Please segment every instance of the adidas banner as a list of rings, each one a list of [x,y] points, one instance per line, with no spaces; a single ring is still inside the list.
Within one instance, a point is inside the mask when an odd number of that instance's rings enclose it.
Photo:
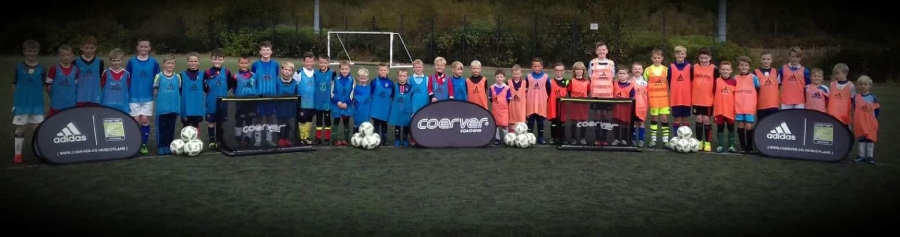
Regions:
[[[633,99],[567,98],[559,98],[557,103],[556,110],[562,126],[557,126],[550,131],[551,137],[561,140],[557,148],[564,150],[607,150],[630,151],[640,151],[635,144],[632,129],[635,117]]]
[[[60,112],[49,118],[39,125],[33,139],[33,148],[38,157],[52,164],[62,164],[112,160],[130,158],[136,156],[141,146],[141,135],[140,128],[136,121],[129,115],[118,110],[106,107],[85,107],[68,109]]]
[[[783,110],[769,116],[757,123],[754,130],[754,140],[756,148],[762,155],[780,158],[832,162],[836,162],[848,156],[852,149],[853,141],[852,133],[849,128],[830,115],[818,111],[801,109],[793,109],[789,110]]]
[[[300,97],[221,97],[218,101],[216,134],[220,151],[229,156],[268,154],[290,152],[310,151],[314,150],[313,146],[301,144],[298,122]]]

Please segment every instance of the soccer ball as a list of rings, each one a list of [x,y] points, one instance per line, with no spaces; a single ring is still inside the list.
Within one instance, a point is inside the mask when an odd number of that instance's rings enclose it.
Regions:
[[[372,133],[374,134],[369,135],[372,136],[376,137],[379,142],[379,145],[382,139],[380,135],[376,133]]]
[[[183,150],[185,146],[186,145],[184,141],[179,139],[174,139],[170,145],[171,152],[176,155],[182,155],[184,152],[184,150]]]
[[[688,153],[692,151],[691,140],[689,139],[680,139],[675,145],[675,146],[676,151],[683,153]]]
[[[185,143],[184,149],[183,147],[184,152],[187,156],[191,156],[191,157],[199,155],[203,150],[204,145],[202,141],[198,139],[192,139]]]
[[[529,139],[527,135],[517,135],[516,138],[516,146],[520,148],[527,148],[531,146],[530,140]]]
[[[682,126],[677,129],[677,136],[681,137],[682,138],[689,138],[693,136],[691,128],[688,126]]]
[[[191,126],[185,126],[181,131],[180,135],[182,140],[187,141],[194,140],[192,139],[197,139],[198,134],[198,130],[195,127]]]
[[[536,145],[536,136],[532,133],[528,133],[525,135],[528,139],[529,145],[534,146],[532,145]]]
[[[674,137],[672,137],[668,143],[668,148],[675,150],[676,149],[675,146],[681,139],[680,137],[676,136]]]
[[[354,133],[350,140],[351,141],[351,145],[355,147],[359,147],[361,146],[361,142],[363,138],[363,136],[359,133]]]
[[[359,128],[359,132],[363,134],[363,136],[367,136],[372,134],[374,131],[374,126],[369,122],[365,122],[361,124]]]
[[[367,149],[372,149],[376,148],[379,144],[380,143],[379,138],[378,138],[374,136],[367,136],[365,137],[364,137],[361,143],[362,143],[362,148]]]
[[[527,133],[528,129],[527,125],[524,123],[518,123],[514,126],[514,130],[517,135],[521,135]]]
[[[517,135],[514,133],[509,133],[505,136],[504,141],[504,143],[508,146],[513,147],[517,146],[516,143],[517,139]]]
[[[700,150],[701,149],[701,145],[699,140],[695,138],[691,138],[690,140],[690,144],[691,152],[696,152]]]

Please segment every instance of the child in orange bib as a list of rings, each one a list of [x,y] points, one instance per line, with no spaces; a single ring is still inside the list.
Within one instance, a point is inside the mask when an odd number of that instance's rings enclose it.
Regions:
[[[660,124],[661,122],[663,136],[662,136],[664,147],[667,147],[669,138],[668,119],[670,112],[669,101],[668,70],[666,67],[661,64],[663,60],[663,55],[661,49],[653,49],[651,58],[653,65],[647,68],[644,73],[644,78],[648,81],[649,103],[651,119],[651,140],[649,144],[649,148],[655,148],[657,141],[657,131],[661,129]]]
[[[877,135],[879,124],[877,119],[880,112],[880,105],[876,96],[871,94],[870,90],[872,85],[872,81],[870,77],[863,75],[857,81],[857,85],[859,86],[860,94],[854,98],[852,104],[854,111],[853,128],[854,136],[859,139],[859,156],[854,160],[858,163],[866,162],[871,164],[875,164],[874,153],[874,144],[877,140]]]
[[[561,120],[561,116],[559,116],[558,105],[558,98],[568,97],[567,89],[569,81],[568,79],[564,78],[565,71],[565,67],[562,63],[558,62],[554,66],[554,72],[555,76],[552,81],[550,86],[551,90],[548,101],[548,106],[547,117],[551,122],[551,144],[560,144],[564,141],[565,123]]]
[[[805,87],[805,107],[806,109],[819,111],[825,113],[827,112],[827,106],[830,92],[828,87],[827,87],[822,84],[824,76],[822,70],[818,68],[814,68],[811,72],[811,83]]]
[[[761,68],[756,69],[754,73],[760,82],[760,86],[757,103],[757,112],[758,120],[762,120],[768,116],[778,111],[780,107],[780,93],[778,77],[778,70],[771,67],[773,59],[771,54],[767,52],[763,52],[760,57]]]
[[[648,112],[648,83],[643,77],[644,68],[641,62],[633,62],[631,70],[631,77],[635,87],[635,106],[633,118],[634,123],[634,127],[632,131],[633,142],[638,147],[643,147],[645,138],[645,122]]]
[[[502,69],[495,71],[495,83],[489,90],[488,99],[492,104],[491,111],[497,125],[496,138],[494,144],[499,146],[505,138],[508,132],[509,116],[510,116],[509,109],[510,101],[512,98],[512,94],[509,86],[506,85],[505,77],[505,73]]]
[[[590,97],[597,98],[614,98],[613,93],[615,62],[607,58],[609,49],[605,42],[600,41],[595,44],[595,53],[598,57],[589,61],[588,72],[588,76],[591,82],[591,93]],[[605,121],[611,117],[612,106],[608,104],[596,103],[590,104],[590,110],[595,113],[600,121]],[[594,130],[595,136],[595,140],[594,144],[598,146],[604,146],[608,145],[607,130],[602,128],[602,126],[596,126]]]
[[[737,133],[742,153],[753,153],[753,125],[755,122],[755,117],[757,110],[757,101],[759,86],[759,81],[755,74],[750,73],[750,65],[751,61],[749,57],[745,56],[738,57],[739,65],[739,73],[735,78],[736,84],[735,88],[734,101],[735,111],[736,115],[735,120],[737,123]]]
[[[545,145],[544,136],[544,123],[547,118],[548,101],[551,93],[551,83],[548,75],[543,72],[543,61],[539,58],[532,58],[532,72],[526,76],[526,110],[528,130],[529,133],[533,133],[534,130],[537,130],[537,144]]]
[[[589,96],[591,91],[591,86],[590,81],[585,76],[586,68],[583,62],[576,62],[573,66],[573,79],[568,82],[567,91],[570,97],[577,98],[585,98]],[[587,103],[567,103],[563,109],[563,120],[570,120],[574,123],[585,121],[587,121],[589,107]],[[585,138],[587,128],[585,127],[571,126],[570,131],[571,135],[568,144],[573,145],[579,144],[582,145],[587,145]]]
[[[527,81],[522,80],[521,66],[517,64],[512,67],[512,79],[509,83],[509,89],[512,95],[512,97],[509,102],[509,112],[508,121],[509,125],[508,128],[510,132],[514,132],[514,125],[518,123],[522,123],[526,122],[526,99]]]
[[[488,86],[486,77],[482,76],[481,73],[482,67],[481,62],[477,60],[473,60],[470,64],[470,69],[472,74],[467,80],[466,78],[465,86],[467,93],[466,100],[481,106],[486,109],[488,109]],[[455,96],[458,98],[460,96]]]
[[[802,56],[802,50],[798,47],[792,47],[789,56],[789,63],[781,67],[778,72],[779,77],[778,77],[781,88],[781,109],[801,109],[805,108],[805,103],[804,90],[806,85],[810,84],[810,74],[809,70],[803,67],[800,63]]]
[[[623,104],[619,103],[614,105],[614,123],[617,125],[614,129],[614,140],[612,144],[614,146],[629,146],[628,141],[634,139],[630,137],[631,133],[628,132],[631,124],[629,122],[634,115],[633,108],[635,107],[631,104]],[[631,80],[628,68],[624,66],[618,68],[616,77],[617,81],[614,87],[614,98],[621,98],[634,99],[636,83]]]
[[[711,120],[715,89],[714,86],[715,80],[719,77],[719,73],[715,64],[710,63],[711,57],[711,51],[705,47],[700,49],[698,57],[699,63],[693,66],[692,85],[692,97],[693,113],[696,117],[696,123],[694,132],[701,143],[703,151],[707,152],[711,151],[711,142],[712,138],[711,133],[712,129]]]
[[[720,76],[716,81],[714,86],[715,90],[714,118],[717,125],[717,145],[716,152],[721,153],[725,151],[725,147],[728,147],[728,152],[732,153],[737,152],[733,145],[735,140],[734,129],[736,113],[735,110],[735,93],[737,82],[732,76],[732,64],[728,61],[723,61],[719,66]],[[726,130],[727,123],[728,138],[727,143],[724,138],[724,134]]]
[[[677,46],[673,49],[676,60],[669,66],[667,74],[667,80],[670,87],[670,99],[671,113],[674,118],[674,122],[671,128],[672,133],[675,133],[680,126],[689,126],[689,117],[691,116],[692,94],[692,77],[694,69],[690,63],[685,60],[686,56],[686,48],[683,46]]]
[[[836,118],[845,125],[850,125],[851,119],[851,107],[852,101],[855,97],[856,93],[856,86],[846,78],[850,68],[845,63],[837,63],[832,70],[834,80],[830,84],[829,92],[830,90],[829,101],[827,107],[827,113]]]

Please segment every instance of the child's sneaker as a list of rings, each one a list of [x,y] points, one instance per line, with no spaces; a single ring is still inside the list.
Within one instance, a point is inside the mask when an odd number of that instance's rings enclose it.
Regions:
[[[537,144],[544,145],[546,143],[543,137],[538,137],[537,142]]]
[[[579,144],[582,145],[587,145],[587,144],[586,140],[582,138],[581,140],[580,138]]]
[[[403,139],[401,146],[404,147],[408,147],[410,145],[409,142],[410,141],[404,140]]]
[[[14,159],[15,160],[13,160],[15,164],[21,164],[23,161],[23,155],[21,154],[15,154]]]
[[[716,153],[722,153],[726,150],[721,146],[718,146],[716,149]]]
[[[322,143],[322,139],[318,138],[317,137],[314,141],[314,145],[321,145]]]
[[[858,157],[854,159],[854,162],[858,163],[862,163],[867,162],[867,158],[866,157],[858,156]]]
[[[731,146],[728,148],[728,152],[731,153],[737,153],[737,149],[736,151],[735,147]]]
[[[495,139],[493,143],[495,145],[499,146],[500,144],[500,140],[499,139]]]
[[[703,149],[704,152],[710,152],[712,151],[711,147],[711,143],[709,142],[704,142]]]
[[[656,148],[656,141],[651,141],[648,145],[649,148]]]
[[[142,154],[148,154],[149,152],[146,144],[142,144],[142,145],[139,151]]]
[[[323,143],[322,141],[322,145],[326,146],[331,145],[332,145],[332,141],[329,139],[325,139]]]
[[[620,145],[620,141],[619,140],[615,140],[612,142],[612,146],[616,146]]]
[[[402,144],[400,140],[395,140],[394,145],[396,147],[400,147]]]
[[[876,164],[875,159],[874,157],[868,157],[867,160],[868,163],[871,164]]]
[[[644,141],[642,140],[640,141],[639,141],[635,144],[637,144],[637,147],[643,147],[644,145]]]
[[[208,144],[208,148],[211,150],[216,149],[217,147],[217,143],[215,142],[211,142]]]

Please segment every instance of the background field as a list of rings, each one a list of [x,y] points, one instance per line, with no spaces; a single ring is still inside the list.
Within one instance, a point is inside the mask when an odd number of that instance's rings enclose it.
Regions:
[[[521,236],[532,235],[581,236],[599,232],[611,235],[645,236],[676,235],[757,236],[761,235],[831,233],[862,229],[878,229],[897,213],[899,173],[896,138],[890,135],[899,129],[892,119],[900,116],[900,111],[892,104],[900,102],[896,86],[876,85],[875,92],[882,104],[880,138],[876,151],[879,165],[860,165],[847,161],[831,164],[761,158],[752,156],[703,154],[684,155],[649,149],[639,153],[584,152],[559,151],[548,147],[530,149],[494,148],[455,150],[436,150],[381,148],[372,151],[327,147],[314,152],[230,158],[211,151],[194,158],[146,156],[131,160],[63,166],[41,165],[28,150],[25,165],[12,165],[12,139],[0,141],[0,150],[7,152],[0,161],[0,210],[7,224],[32,233],[74,231],[136,235],[304,235],[381,236],[488,235]],[[11,71],[19,57],[0,57],[0,71]],[[0,116],[0,127],[12,137],[11,116]],[[41,63],[52,66],[55,59],[42,56]],[[0,104],[0,109],[11,109],[11,98]],[[179,55],[178,71],[183,69],[185,58]],[[225,66],[235,71],[234,59],[229,59]],[[211,66],[205,57],[201,67]],[[8,86],[1,93],[10,95]],[[0,82],[9,83],[6,76]]]

